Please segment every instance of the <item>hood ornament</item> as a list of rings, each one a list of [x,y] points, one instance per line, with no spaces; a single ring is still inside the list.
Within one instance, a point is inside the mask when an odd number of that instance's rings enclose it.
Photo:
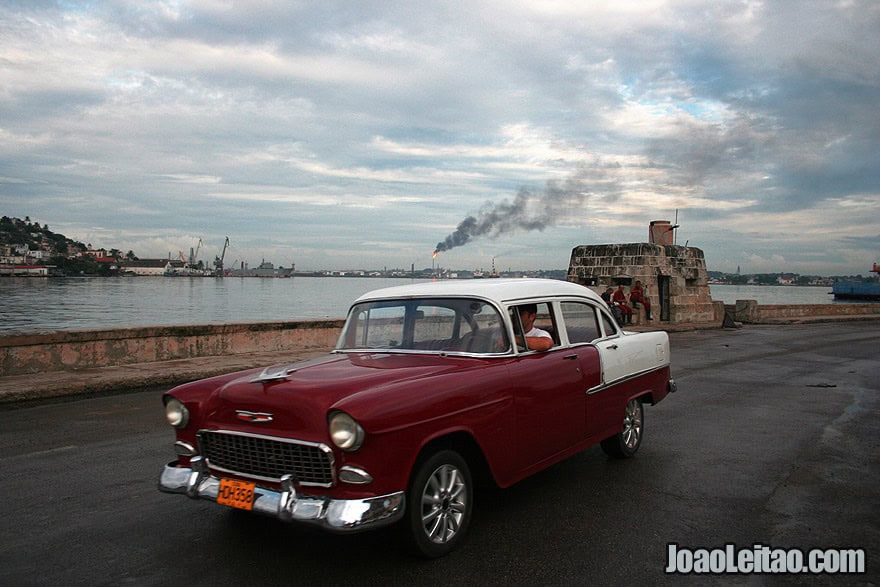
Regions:
[[[252,383],[265,383],[286,380],[290,375],[294,373],[297,369],[286,366],[279,367],[277,366],[265,367],[260,374],[249,382]]]
[[[273,414],[261,412],[254,412],[243,410],[236,410],[236,417],[240,420],[251,423],[268,423],[273,421]]]

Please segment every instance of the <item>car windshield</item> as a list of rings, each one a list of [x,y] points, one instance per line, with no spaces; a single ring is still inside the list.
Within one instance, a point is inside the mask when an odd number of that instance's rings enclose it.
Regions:
[[[509,350],[509,340],[500,315],[493,305],[481,300],[464,298],[425,298],[372,301],[357,304],[352,308],[335,350],[360,350],[373,349],[428,352],[435,351],[486,354],[502,353]]]

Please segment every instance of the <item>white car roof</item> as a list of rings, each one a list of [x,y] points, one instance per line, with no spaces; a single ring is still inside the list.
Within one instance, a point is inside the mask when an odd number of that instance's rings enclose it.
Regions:
[[[509,279],[491,278],[484,279],[444,280],[416,283],[379,289],[363,294],[354,303],[383,299],[427,297],[478,297],[501,304],[539,298],[564,297],[584,297],[603,304],[600,296],[587,287],[570,282],[551,279],[535,279],[531,278]]]

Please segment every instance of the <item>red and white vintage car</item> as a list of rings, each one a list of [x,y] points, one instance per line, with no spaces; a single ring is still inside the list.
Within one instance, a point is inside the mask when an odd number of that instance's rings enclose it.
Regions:
[[[160,489],[335,531],[359,531],[399,522],[418,552],[429,557],[443,556],[462,541],[472,517],[474,484],[479,478],[504,488],[598,442],[613,457],[630,457],[638,450],[644,434],[643,404],[655,404],[676,388],[670,373],[669,343],[666,332],[622,332],[598,294],[580,285],[555,280],[494,279],[429,282],[382,289],[361,296],[352,306],[335,350],[325,358],[220,376],[181,385],[163,395],[168,422],[176,429],[176,459],[161,472]],[[523,332],[533,324],[541,331]]]

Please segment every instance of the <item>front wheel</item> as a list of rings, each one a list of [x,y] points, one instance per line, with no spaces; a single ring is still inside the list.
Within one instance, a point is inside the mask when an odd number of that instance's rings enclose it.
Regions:
[[[411,543],[418,554],[430,558],[437,558],[450,552],[460,544],[467,530],[472,514],[473,488],[471,475],[467,463],[457,452],[444,450],[434,454],[421,464],[411,481],[407,494],[407,521]]]
[[[602,441],[601,446],[604,452],[608,455],[615,458],[628,458],[634,456],[640,445],[643,437],[644,417],[643,405],[640,399],[632,399],[626,406],[624,417],[623,428],[621,432]]]

